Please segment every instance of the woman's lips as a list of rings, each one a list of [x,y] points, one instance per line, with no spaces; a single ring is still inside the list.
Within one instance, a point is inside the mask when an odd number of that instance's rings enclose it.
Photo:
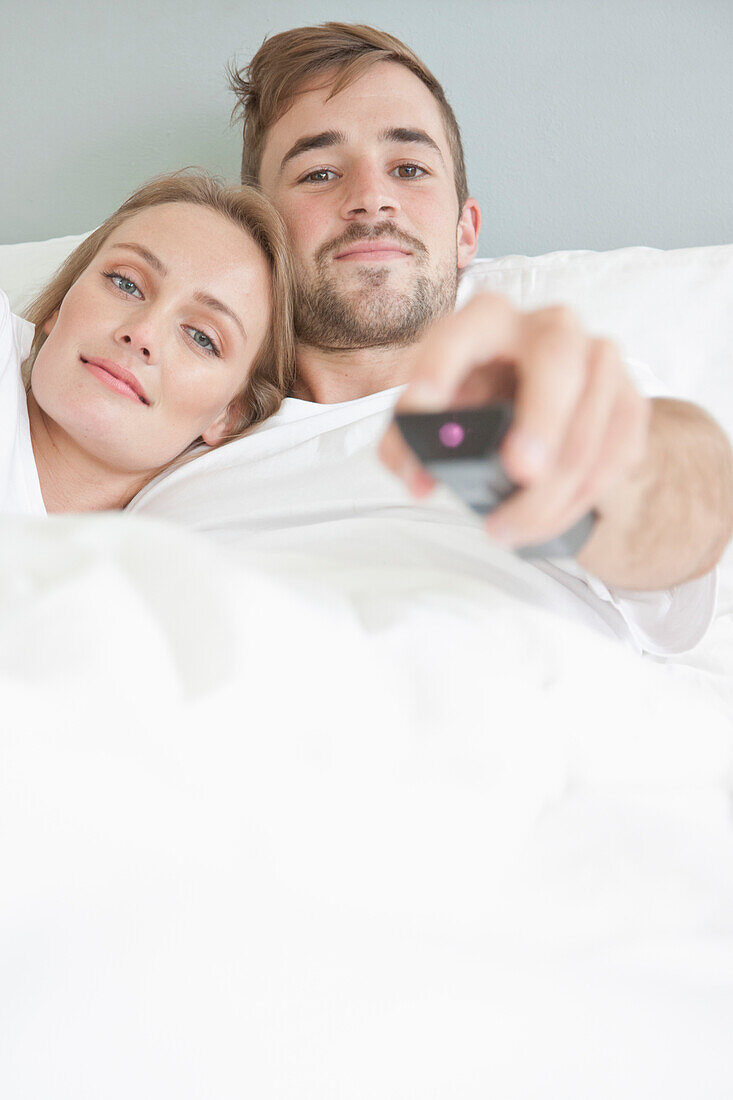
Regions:
[[[81,361],[92,374],[116,392],[146,405],[150,403],[142,387],[135,376],[129,371],[114,362],[104,359],[90,359],[80,355]]]

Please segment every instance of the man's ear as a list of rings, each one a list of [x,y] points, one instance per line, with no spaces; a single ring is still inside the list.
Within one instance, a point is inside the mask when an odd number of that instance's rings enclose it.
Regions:
[[[201,433],[201,437],[207,445],[213,447],[218,445],[232,433],[236,420],[238,419],[236,407],[237,402],[235,398],[227,407],[212,423],[210,426]]]
[[[457,265],[460,270],[475,258],[478,247],[478,241],[481,225],[481,213],[480,208],[476,200],[468,197],[463,207],[457,229]]]
[[[54,327],[58,318],[59,310],[57,309],[45,321],[42,326],[44,333],[48,336]]]

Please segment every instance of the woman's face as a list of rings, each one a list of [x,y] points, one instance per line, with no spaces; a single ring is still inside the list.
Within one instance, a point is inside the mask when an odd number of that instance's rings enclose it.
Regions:
[[[33,367],[31,386],[35,401],[53,423],[83,449],[119,472],[148,473],[166,465],[198,437],[214,445],[229,432],[227,407],[244,385],[271,320],[270,273],[264,254],[245,231],[212,209],[183,202],[153,206],[130,217],[112,233],[64,299],[58,313],[44,326],[48,335]]]

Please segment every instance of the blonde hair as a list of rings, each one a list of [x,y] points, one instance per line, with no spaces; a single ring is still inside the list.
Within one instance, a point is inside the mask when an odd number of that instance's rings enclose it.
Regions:
[[[267,259],[271,277],[272,319],[266,336],[258,351],[245,384],[230,406],[234,413],[232,430],[223,442],[230,441],[275,412],[292,386],[295,372],[295,350],[292,309],[293,295],[292,263],[283,224],[271,203],[257,190],[248,186],[227,186],[203,171],[184,170],[151,180],[136,191],[70,254],[46,286],[34,299],[24,315],[37,327],[30,353],[24,364],[24,376],[28,386],[34,362],[46,338],[43,326],[60,307],[66,294],[93,260],[111,233],[132,216],[149,207],[170,203],[185,202],[207,207],[226,217],[249,234]]]
[[[267,130],[287,112],[298,92],[314,77],[325,76],[324,87],[336,73],[329,99],[354,82],[376,63],[388,60],[405,66],[425,84],[436,100],[441,112],[454,165],[454,177],[460,213],[468,196],[465,162],[459,126],[441,85],[414,52],[394,36],[366,25],[328,22],[321,25],[293,29],[266,39],[249,64],[240,70],[229,68],[230,84],[238,99],[232,115],[243,120],[242,181],[254,185],[258,183]]]

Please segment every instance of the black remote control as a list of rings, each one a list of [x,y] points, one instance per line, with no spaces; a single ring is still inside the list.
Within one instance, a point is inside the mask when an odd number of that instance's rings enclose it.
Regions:
[[[446,484],[479,515],[487,515],[518,488],[506,475],[498,458],[498,449],[511,424],[514,409],[510,402],[498,402],[486,406],[451,409],[436,413],[405,413],[396,415],[395,420],[405,440],[426,469],[438,480]],[[546,543],[517,548],[516,552],[523,558],[573,556],[582,548],[594,526],[596,514],[591,511],[566,532]]]

